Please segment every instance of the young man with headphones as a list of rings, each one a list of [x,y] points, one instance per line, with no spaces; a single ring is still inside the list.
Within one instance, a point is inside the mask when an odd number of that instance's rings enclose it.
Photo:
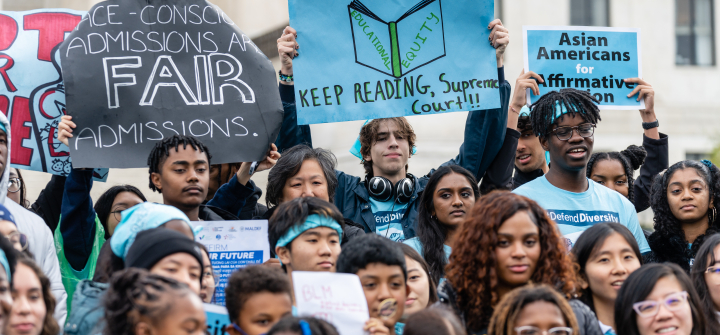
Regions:
[[[422,177],[415,177],[408,173],[408,163],[415,141],[415,134],[405,117],[373,120],[365,125],[360,132],[361,152],[366,174],[365,178],[355,177],[336,170],[338,184],[333,202],[346,218],[363,225],[366,232],[373,232],[397,241],[414,237],[419,197],[433,171]],[[499,19],[489,24],[490,42],[496,50],[501,107],[497,109],[472,111],[468,113],[464,134],[464,142],[457,157],[443,164],[457,164],[473,172],[477,179],[481,179],[499,152],[505,136],[511,85],[505,80],[502,57],[509,42],[509,33]],[[292,59],[300,54],[297,39],[297,32],[288,26],[277,41],[281,64],[279,89],[285,110],[283,125],[276,143],[280,152],[299,143],[313,145],[309,127],[297,125],[293,78]]]

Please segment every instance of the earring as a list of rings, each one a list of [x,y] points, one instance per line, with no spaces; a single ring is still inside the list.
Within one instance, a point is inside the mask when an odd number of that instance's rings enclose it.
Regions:
[[[714,223],[716,219],[717,211],[715,207],[713,207],[712,209],[711,218],[711,222],[709,223]]]

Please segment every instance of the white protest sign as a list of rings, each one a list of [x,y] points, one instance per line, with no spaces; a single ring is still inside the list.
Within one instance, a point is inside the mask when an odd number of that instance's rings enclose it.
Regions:
[[[196,241],[204,245],[208,250],[214,273],[219,281],[216,285],[215,300],[217,304],[224,305],[225,301],[224,291],[229,277],[236,270],[252,264],[261,264],[269,259],[268,220],[248,220],[246,221],[212,221],[192,222],[196,226],[204,227],[196,236]]]
[[[323,272],[306,272],[294,271],[292,275],[296,306],[299,316],[310,316],[322,319],[334,325],[341,335],[364,335],[363,327],[369,316],[367,304],[362,286],[358,277],[353,274],[347,274]]]

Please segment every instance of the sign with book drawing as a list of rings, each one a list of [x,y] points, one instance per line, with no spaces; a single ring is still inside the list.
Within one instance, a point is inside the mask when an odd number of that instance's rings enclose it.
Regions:
[[[493,19],[494,3],[489,0],[472,1],[468,0],[353,0],[326,2],[307,0],[290,0],[290,25],[298,31],[299,55],[293,62],[296,101],[299,124],[309,124],[487,109],[500,107],[499,86],[494,48],[487,42],[490,30],[486,28]]]

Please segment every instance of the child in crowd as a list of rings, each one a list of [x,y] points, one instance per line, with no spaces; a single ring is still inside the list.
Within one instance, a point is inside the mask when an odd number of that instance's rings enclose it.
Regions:
[[[434,305],[434,306],[421,310],[409,317],[404,329],[404,335],[424,335],[428,334],[439,335],[466,335],[465,330],[461,322],[455,314],[450,310],[440,305]]]
[[[267,333],[267,335],[338,335],[338,331],[335,327],[324,320],[308,317],[303,318],[289,317],[290,316],[284,318],[274,325]]]
[[[654,231],[647,239],[652,251],[644,256],[645,263],[654,263],[671,262],[677,264],[688,273],[699,249],[706,238],[719,231],[717,209],[720,204],[720,171],[717,166],[706,160],[701,162],[686,160],[674,164],[660,176],[656,177],[652,186],[651,199],[651,205],[654,215]]]
[[[559,335],[565,335],[582,334],[578,325],[575,314],[565,298],[548,285],[530,285],[514,290],[505,296],[496,307],[489,324],[488,335],[532,335],[536,334]]]
[[[517,194],[503,191],[495,191],[479,199],[474,208],[471,218],[465,222],[446,269],[446,280],[439,286],[438,293],[441,302],[453,308],[463,321],[469,334],[485,334],[495,305],[512,290],[530,282],[549,285],[568,298],[572,297],[577,289],[572,263],[567,253],[565,244],[555,224],[548,216],[546,211],[533,201]],[[586,335],[601,335],[596,317],[588,307],[575,299],[570,303],[578,319],[579,328]]]
[[[667,263],[646,265],[631,274],[620,289],[615,306],[615,325],[621,335],[644,335],[668,333],[678,335],[700,335],[717,334],[720,329],[711,327],[708,322],[708,315],[704,315],[700,300],[687,274],[678,265]]]
[[[588,228],[579,238],[571,251],[582,289],[580,299],[595,312],[601,329],[604,335],[615,335],[614,310],[618,291],[628,276],[642,265],[642,256],[631,232],[624,226],[618,223],[601,223]]]
[[[365,178],[351,176],[337,170],[338,185],[335,195],[334,203],[347,218],[362,225],[365,232],[373,232],[399,242],[414,237],[419,205],[418,199],[425,186],[428,176],[417,178],[408,172],[408,162],[414,147],[416,135],[405,117],[370,120],[360,131],[360,151],[365,172]],[[483,176],[502,146],[502,141],[495,140],[504,138],[507,124],[508,102],[511,88],[504,75],[503,56],[509,41],[508,31],[499,20],[493,20],[489,25],[492,46],[496,49],[501,109],[469,112],[465,128],[464,143],[458,156],[443,165],[458,164],[472,172],[477,180]],[[280,93],[284,108],[284,120],[277,143],[280,151],[299,144],[312,145],[310,126],[298,126],[293,82],[280,81]],[[286,27],[277,43],[281,62],[280,74],[288,76],[293,75],[293,59],[298,53],[297,31],[290,27]]]
[[[428,181],[421,198],[418,214],[417,236],[402,242],[412,247],[423,256],[429,267],[432,279],[437,283],[444,275],[444,268],[464,223],[471,213],[476,201],[480,196],[477,182],[471,173],[458,165],[449,165],[442,167],[435,171]]]
[[[596,223],[610,221],[622,223],[632,231],[643,253],[650,250],[638,220],[634,206],[625,197],[605,187],[601,187],[586,177],[586,169],[594,144],[594,130],[600,118],[597,100],[588,91],[572,89],[562,89],[547,93],[538,99],[531,107],[531,122],[534,134],[538,136],[543,149],[550,152],[551,164],[548,173],[514,190],[516,193],[537,201],[539,205],[546,209],[551,219],[556,222],[561,232],[571,245],[583,231]]]
[[[720,324],[715,324],[720,318],[720,234],[713,234],[706,239],[698,251],[695,261],[690,272],[691,279],[694,287],[698,293],[704,313],[707,317],[710,324],[720,329]]]
[[[51,292],[51,282],[32,259],[24,255],[20,255],[17,260],[17,265],[13,274],[12,287],[12,296],[13,304],[5,325],[3,334],[8,335],[57,335],[61,329],[53,313],[57,302]]]
[[[400,244],[405,257],[405,262],[408,275],[407,282],[410,292],[407,297],[403,316],[401,320],[405,320],[413,314],[423,310],[437,301],[437,286],[434,280],[429,274],[429,268],[427,264],[420,254],[407,244]]]
[[[356,274],[359,278],[363,288],[368,306],[370,318],[366,323],[364,329],[372,335],[388,334],[393,335],[402,335],[404,326],[398,322],[403,316],[407,297],[411,289],[406,285],[407,279],[407,273],[404,255],[399,244],[375,234],[365,234],[352,240],[345,245],[337,263],[337,272]],[[380,313],[381,308],[389,304],[397,307],[387,315]]]
[[[185,285],[173,279],[149,273],[140,269],[130,268],[114,275],[105,299],[105,319],[107,323],[107,328],[103,334],[110,335],[169,334],[177,334],[200,335],[206,334],[206,318],[201,299]]]
[[[269,334],[270,329],[284,317],[290,316],[292,309],[292,291],[290,282],[286,276],[278,269],[265,266],[250,266],[234,272],[229,279],[225,291],[226,305],[232,325],[225,330],[231,335],[252,335]]]
[[[340,241],[343,234],[344,225],[342,216],[334,205],[315,197],[305,197],[292,200],[284,203],[278,207],[268,224],[270,246],[280,260],[291,284],[293,271],[321,271],[334,272],[336,268],[336,263],[341,250]]]

